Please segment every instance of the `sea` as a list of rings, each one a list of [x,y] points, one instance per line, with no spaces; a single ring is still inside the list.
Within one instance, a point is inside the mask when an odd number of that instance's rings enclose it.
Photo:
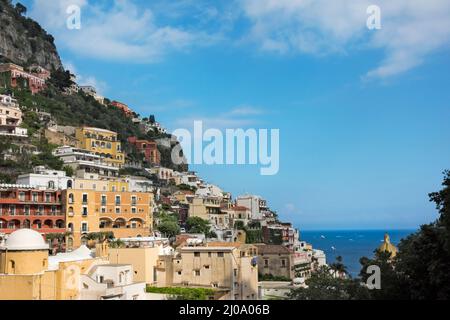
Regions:
[[[349,274],[354,278],[359,275],[361,268],[359,261],[360,257],[364,257],[372,258],[375,251],[383,241],[386,231],[389,235],[392,243],[397,246],[401,239],[405,238],[410,235],[418,230],[363,230],[329,231],[301,231],[301,240],[312,244],[314,249],[318,249],[322,250],[326,253],[327,263],[332,264],[338,256],[342,256],[343,262],[347,267]]]

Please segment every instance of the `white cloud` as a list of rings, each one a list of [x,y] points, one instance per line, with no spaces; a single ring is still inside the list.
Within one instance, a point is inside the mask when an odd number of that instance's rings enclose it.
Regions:
[[[103,6],[90,4],[85,0],[62,0],[57,2],[50,0],[35,0],[30,15],[40,21],[50,32],[54,33],[58,43],[76,53],[87,56],[101,59],[122,60],[129,62],[154,62],[159,60],[166,54],[172,50],[187,50],[194,46],[206,45],[214,41],[214,37],[208,35],[202,31],[193,31],[167,25],[158,25],[152,11],[148,9],[142,9],[136,5],[132,1],[116,0]],[[66,20],[69,16],[66,12],[67,6],[75,4],[81,7],[81,30],[70,30],[66,28]]]
[[[195,121],[202,121],[204,128],[229,129],[247,128],[258,124],[259,120],[255,115],[260,115],[264,112],[251,106],[244,107],[237,107],[227,112],[225,112],[212,116],[203,116],[187,117],[181,118],[175,121],[175,125],[186,128],[191,128]]]
[[[375,48],[384,50],[386,55],[383,61],[367,73],[366,78],[379,78],[392,76],[409,70],[421,64],[427,56],[439,49],[448,47],[450,40],[450,2],[446,0],[431,0],[427,1],[417,0],[379,0],[375,3],[367,0],[243,0],[242,5],[245,14],[252,24],[247,40],[257,42],[262,50],[277,52],[283,54],[290,53],[327,54],[339,52],[344,53],[350,48]],[[382,22],[382,29],[371,31],[367,29],[366,23],[368,16],[366,12],[368,5],[376,4],[381,8]]]

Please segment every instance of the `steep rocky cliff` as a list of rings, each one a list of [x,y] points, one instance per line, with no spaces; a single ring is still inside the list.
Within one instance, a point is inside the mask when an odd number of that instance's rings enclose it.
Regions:
[[[26,12],[26,8],[19,4],[15,6],[11,4],[11,0],[0,0],[0,62],[11,62],[25,66],[36,63],[49,70],[62,68],[62,64],[54,43],[54,38],[45,31],[38,23],[31,19],[24,16]]]

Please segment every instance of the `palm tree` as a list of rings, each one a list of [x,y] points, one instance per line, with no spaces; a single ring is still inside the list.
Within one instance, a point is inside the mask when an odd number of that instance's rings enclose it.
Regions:
[[[343,260],[342,256],[337,256],[336,258],[336,262],[332,263],[330,266],[331,270],[333,270],[333,274],[335,278],[337,273],[338,277],[342,277],[342,276],[347,274],[347,267],[343,264]]]

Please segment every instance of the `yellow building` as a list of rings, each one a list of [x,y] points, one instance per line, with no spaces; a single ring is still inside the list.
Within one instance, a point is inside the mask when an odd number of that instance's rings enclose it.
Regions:
[[[61,260],[58,256],[48,257],[49,246],[38,232],[28,229],[22,229],[12,233],[6,241],[5,245],[0,248],[0,300],[75,300],[80,298],[80,280],[83,274],[87,274],[91,267],[97,264],[103,264],[108,262],[98,258],[92,258],[88,249],[84,247],[73,253],[72,257],[66,256]]]
[[[221,211],[221,199],[217,197],[194,197],[191,202],[189,206],[189,217],[199,217],[205,220],[210,221],[210,216],[220,215]]]
[[[83,128],[76,128],[76,138],[79,142],[79,148],[91,151],[97,155],[102,156],[105,162],[116,167],[122,167],[125,162],[125,157],[121,147],[121,142],[118,140],[117,133],[108,130],[96,128],[83,127]]]
[[[147,236],[151,234],[153,222],[153,193],[99,191],[84,189],[79,190],[73,189],[69,189],[62,192],[63,209],[66,214],[66,223],[68,230],[72,234],[68,239],[67,244],[69,249],[78,247],[83,244],[87,244],[88,238],[88,234],[100,232],[113,232],[116,238]]]
[[[109,248],[109,258],[110,263],[115,264],[129,264],[133,266],[134,274],[134,279],[140,282],[144,282],[147,284],[154,284],[156,280],[154,274],[155,274],[155,270],[161,249],[157,246],[153,247],[125,248]]]

